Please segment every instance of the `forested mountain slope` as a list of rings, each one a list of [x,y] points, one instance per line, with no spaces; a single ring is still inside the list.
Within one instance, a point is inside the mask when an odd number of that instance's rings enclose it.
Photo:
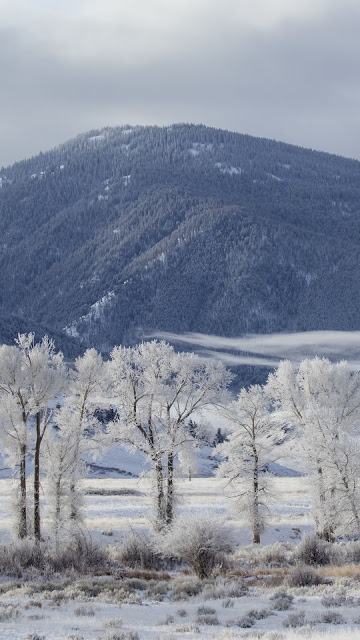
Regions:
[[[322,329],[360,329],[360,162],[263,139],[192,125],[176,125],[169,127],[122,127],[89,132],[51,151],[0,171],[0,230],[1,244],[0,341],[9,341],[9,328],[47,330],[70,355],[90,344],[107,351],[114,343],[132,343],[155,330],[194,331],[227,335],[264,332]]]

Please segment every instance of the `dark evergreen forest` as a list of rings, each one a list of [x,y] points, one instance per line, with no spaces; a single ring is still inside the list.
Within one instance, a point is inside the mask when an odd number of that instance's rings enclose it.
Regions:
[[[0,171],[0,224],[1,244],[0,341],[10,343],[17,331],[35,330],[39,338],[45,331],[54,337],[57,344],[70,358],[90,344],[106,352],[116,343],[133,344],[157,329],[177,332],[192,331],[229,335],[322,329],[359,330],[360,308],[360,162],[268,140],[195,125],[176,125],[169,127],[122,127],[89,132],[55,149]]]

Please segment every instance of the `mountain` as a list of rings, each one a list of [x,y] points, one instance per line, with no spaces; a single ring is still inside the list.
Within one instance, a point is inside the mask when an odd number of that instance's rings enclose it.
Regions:
[[[229,335],[322,329],[359,330],[360,318],[360,162],[273,141],[195,125],[180,124],[169,127],[130,127],[108,128],[83,134],[53,150],[0,170],[0,269],[2,285],[0,296],[0,341],[10,341],[9,329],[47,331],[70,356],[91,344],[105,352],[120,342],[131,344],[158,329],[177,332],[192,331]]]

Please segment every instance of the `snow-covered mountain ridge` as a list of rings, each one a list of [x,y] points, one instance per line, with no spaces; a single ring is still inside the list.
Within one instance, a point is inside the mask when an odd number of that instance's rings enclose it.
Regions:
[[[123,127],[89,132],[51,151],[1,170],[0,211],[2,293],[0,299],[0,341],[11,342],[18,331],[35,330],[39,337],[47,330],[70,358],[91,344],[105,351],[120,343],[134,343],[156,331],[184,332],[191,331],[230,336],[253,333],[323,329],[353,330],[359,328],[360,162],[271,141],[195,125],[175,125],[171,127]]]

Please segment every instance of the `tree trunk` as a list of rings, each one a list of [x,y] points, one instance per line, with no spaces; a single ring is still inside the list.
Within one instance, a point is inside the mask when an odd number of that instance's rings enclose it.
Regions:
[[[328,542],[333,542],[335,538],[334,533],[333,527],[328,521],[326,505],[326,498],[323,477],[323,470],[321,465],[319,465],[317,471],[318,475],[319,489],[319,500],[320,516],[321,524],[319,523],[319,519],[316,523],[316,533],[319,538],[324,540]]]
[[[59,476],[56,484],[55,507],[55,548],[58,552],[59,544],[60,523],[61,509],[61,477]]]
[[[173,483],[174,469],[174,456],[172,452],[168,454],[168,464],[167,491],[166,514],[166,524],[168,525],[172,523],[173,517],[173,511],[174,489]]]
[[[259,484],[258,467],[259,461],[257,452],[255,446],[253,447],[254,455],[253,482],[253,544],[260,544],[260,532],[261,532],[259,508]]]
[[[350,505],[350,509],[352,513],[356,528],[356,534],[359,535],[360,533],[360,521],[359,512],[356,503],[354,493],[349,486],[349,482],[345,475],[342,478],[342,483],[345,489],[348,500]]]
[[[22,444],[20,452],[20,497],[18,509],[19,523],[18,536],[22,539],[27,537],[27,515],[26,492],[26,444]]]
[[[40,511],[40,457],[41,435],[41,420],[40,411],[36,415],[36,440],[35,444],[34,465],[34,533],[35,539],[38,543],[41,538]]]
[[[156,483],[157,493],[156,501],[157,519],[157,525],[160,530],[163,526],[165,517],[164,510],[164,495],[163,476],[163,472],[162,468],[161,461],[157,460],[155,464]]]
[[[76,522],[78,518],[78,510],[76,504],[76,487],[75,480],[73,480],[70,487],[70,505],[71,503],[70,519],[71,521]]]

